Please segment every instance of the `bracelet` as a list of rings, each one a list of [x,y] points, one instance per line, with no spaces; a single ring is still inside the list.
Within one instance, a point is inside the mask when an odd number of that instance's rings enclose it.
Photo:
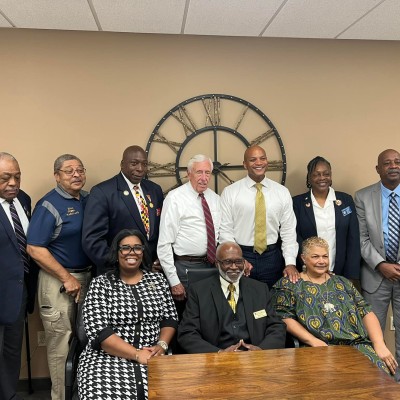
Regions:
[[[135,361],[138,362],[139,362],[139,356],[138,352],[141,351],[137,348],[136,347]]]
[[[168,350],[168,345],[165,341],[161,340],[160,339],[157,343],[157,345],[159,345],[164,351],[165,352],[169,351]]]

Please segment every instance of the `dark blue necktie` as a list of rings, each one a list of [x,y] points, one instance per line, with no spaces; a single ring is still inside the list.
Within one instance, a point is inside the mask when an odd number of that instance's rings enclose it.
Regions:
[[[399,247],[400,222],[400,218],[399,207],[396,199],[396,195],[393,191],[390,196],[389,208],[388,217],[388,239],[386,255],[388,261],[396,263]]]
[[[29,257],[26,250],[27,241],[21,222],[15,207],[12,200],[9,204],[10,204],[10,211],[18,244],[20,249],[24,265],[24,271],[29,274]]]

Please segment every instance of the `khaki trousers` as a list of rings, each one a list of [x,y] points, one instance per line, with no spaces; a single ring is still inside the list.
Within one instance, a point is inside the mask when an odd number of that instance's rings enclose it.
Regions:
[[[52,385],[51,394],[52,400],[65,400],[65,364],[69,346],[69,341],[72,333],[75,320],[76,307],[74,298],[68,295],[64,292],[60,293],[61,282],[45,271],[42,268],[39,273],[38,294],[39,310],[45,332],[47,351],[47,357]],[[91,277],[91,272],[71,273],[81,284],[82,286],[80,297],[80,303],[83,302],[87,292]]]

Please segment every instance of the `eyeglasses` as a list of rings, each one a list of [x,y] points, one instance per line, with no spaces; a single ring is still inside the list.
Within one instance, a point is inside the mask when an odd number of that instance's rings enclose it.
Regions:
[[[137,245],[132,246],[128,245],[123,245],[118,247],[118,249],[122,255],[129,255],[132,251],[136,254],[138,255],[143,254],[145,246],[137,244]]]
[[[58,171],[64,172],[67,176],[71,176],[74,175],[75,172],[79,174],[80,175],[84,175],[86,173],[86,169],[84,168],[78,168],[74,169],[69,169],[65,170],[59,169]]]
[[[245,262],[246,261],[242,258],[238,259],[232,260],[227,259],[225,260],[216,260],[220,263],[224,265],[224,267],[228,268],[232,266],[234,264],[239,267],[240,267],[244,266]]]

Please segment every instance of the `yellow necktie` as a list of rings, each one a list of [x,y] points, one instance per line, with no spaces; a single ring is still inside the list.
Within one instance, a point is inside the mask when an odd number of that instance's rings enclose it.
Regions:
[[[262,190],[262,183],[256,183],[256,189],[257,189],[255,205],[255,225],[254,244],[254,248],[257,253],[262,254],[267,248],[267,238],[266,215],[266,208],[264,196]]]
[[[235,287],[233,283],[230,283],[228,287],[229,293],[228,302],[232,309],[235,314],[236,312],[236,303],[234,294],[235,292]]]

